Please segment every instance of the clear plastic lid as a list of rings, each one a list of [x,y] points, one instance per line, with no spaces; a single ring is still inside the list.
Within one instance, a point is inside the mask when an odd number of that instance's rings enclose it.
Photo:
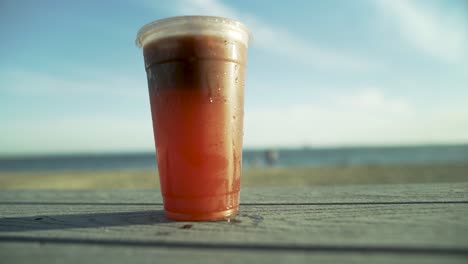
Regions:
[[[224,37],[224,38],[238,41],[248,46],[249,36],[249,31],[245,25],[240,22],[231,19],[211,16],[177,16],[155,21],[145,25],[137,33],[136,45],[141,48],[147,44],[158,39],[175,36],[186,35],[211,35]]]

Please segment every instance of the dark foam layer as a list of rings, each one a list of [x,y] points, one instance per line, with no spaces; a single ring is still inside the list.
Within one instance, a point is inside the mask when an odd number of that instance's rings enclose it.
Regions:
[[[209,90],[214,93],[219,90],[226,91],[232,89],[243,88],[244,82],[244,75],[247,52],[246,46],[241,43],[214,36],[198,36],[190,36],[172,37],[158,40],[148,44],[144,48],[145,65],[147,72],[148,80],[150,91],[158,89],[198,89]]]

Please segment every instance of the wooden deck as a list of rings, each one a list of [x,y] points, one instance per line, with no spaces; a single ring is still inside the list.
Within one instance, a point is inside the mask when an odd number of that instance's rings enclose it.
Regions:
[[[71,191],[0,191],[0,263],[155,263],[159,262],[238,263],[254,262],[349,263],[468,263],[468,183],[444,184],[371,185],[306,188],[246,188],[242,190],[241,213],[230,221],[208,222],[173,222],[165,218],[159,190]]]

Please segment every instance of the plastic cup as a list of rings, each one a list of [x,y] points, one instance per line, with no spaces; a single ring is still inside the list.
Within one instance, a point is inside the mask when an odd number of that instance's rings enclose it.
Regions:
[[[184,16],[164,19],[147,24],[139,30],[136,41],[138,46],[143,48],[145,67],[147,76],[160,183],[166,215],[169,219],[196,221],[225,219],[237,214],[239,206],[240,182],[241,175],[244,103],[244,83],[249,35],[247,28],[239,22],[226,18],[202,16]]]

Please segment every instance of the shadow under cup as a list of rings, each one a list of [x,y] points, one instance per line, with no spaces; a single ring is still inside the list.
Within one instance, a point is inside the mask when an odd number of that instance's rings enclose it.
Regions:
[[[176,17],[157,21],[144,26],[138,33],[137,44],[143,48],[145,64],[147,75],[160,182],[167,217],[176,220],[214,220],[228,218],[238,213],[242,155],[244,100],[244,79],[247,56],[248,32],[245,26],[236,21],[215,17],[198,17]]]

